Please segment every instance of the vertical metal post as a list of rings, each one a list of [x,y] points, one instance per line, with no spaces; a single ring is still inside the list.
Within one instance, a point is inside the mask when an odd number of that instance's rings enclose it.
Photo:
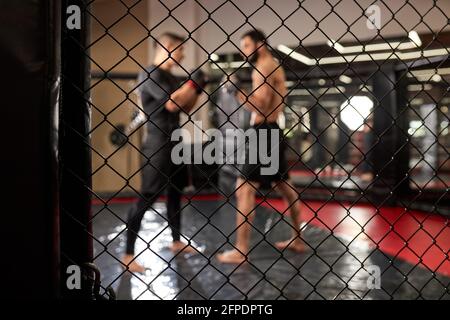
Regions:
[[[398,197],[406,192],[408,185],[407,172],[408,174],[408,138],[404,131],[407,125],[407,114],[404,109],[406,108],[406,86],[397,83],[397,76],[392,66],[386,66],[377,71],[373,78],[373,92],[375,100],[374,119],[375,149],[374,166],[375,180],[373,189],[372,189],[375,199],[380,199],[383,205],[395,205]]]
[[[61,182],[61,243],[62,261],[61,265],[63,298],[76,299],[89,298],[90,293],[83,290],[67,290],[65,284],[67,266],[75,264],[79,266],[83,263],[92,261],[91,214],[91,156],[89,131],[90,127],[90,106],[89,102],[90,64],[88,58],[89,53],[86,49],[89,39],[89,20],[85,10],[88,9],[86,0],[63,0],[62,5],[62,87],[60,117],[61,121],[60,138]],[[70,30],[66,28],[67,8],[71,5],[77,5],[81,10],[81,28]]]

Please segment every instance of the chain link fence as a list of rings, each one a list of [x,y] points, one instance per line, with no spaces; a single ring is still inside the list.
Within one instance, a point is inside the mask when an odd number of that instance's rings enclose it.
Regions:
[[[66,103],[85,104],[91,122],[78,127],[71,122],[77,111],[65,112],[60,126],[70,139],[65,141],[66,148],[75,143],[91,155],[83,169],[78,164],[87,161],[67,152],[61,155],[65,177],[89,199],[89,205],[62,197],[63,222],[79,231],[73,234],[93,256],[79,253],[74,245],[61,246],[67,264],[93,261],[102,273],[102,294],[109,296],[105,288],[112,287],[119,299],[448,299],[450,295],[449,226],[450,138],[449,125],[450,34],[448,1],[334,1],[216,1],[97,0],[68,2],[64,12],[67,24],[63,32],[63,87],[67,87]],[[242,167],[233,162],[211,163],[195,160],[214,142],[211,132],[222,132],[224,150],[235,141],[225,136],[228,129],[250,129],[261,115],[265,123],[276,112],[286,163],[295,200],[287,203],[272,183],[260,183],[256,189],[255,214],[239,212],[242,204],[236,180],[243,175]],[[266,37],[253,50],[266,49],[277,66],[267,75],[260,58],[246,52],[244,33],[261,29]],[[174,170],[166,168],[173,145],[174,120],[184,130],[184,157],[189,163]],[[297,205],[301,214],[298,235],[305,247],[299,252],[276,245],[296,229],[292,207]],[[239,228],[250,224],[250,249],[243,252],[235,243]],[[190,111],[174,92],[188,88],[196,89],[195,103]],[[245,257],[237,263],[225,263],[217,258],[221,252],[234,248]],[[251,100],[265,87],[268,100],[280,99],[268,114],[259,109],[265,100]],[[168,250],[173,233],[179,236],[186,250]],[[172,50],[167,50],[166,32],[181,36]],[[160,75],[168,60],[175,64],[173,74]],[[130,216],[141,210],[138,230]],[[133,251],[126,244],[132,236],[137,238]],[[162,98],[152,111],[148,108],[159,94]],[[138,272],[130,266],[137,262],[147,268]],[[281,69],[285,81],[272,81]],[[80,219],[79,212],[89,207],[90,214]],[[170,208],[173,198],[181,199],[178,207]],[[176,185],[181,170],[186,183]],[[156,59],[161,50],[168,55],[164,60]],[[165,109],[171,102],[175,112],[170,113]],[[184,59],[175,56],[182,46]],[[165,85],[169,76],[175,87]],[[81,24],[77,27],[77,7]],[[126,252],[132,258],[124,261]]]

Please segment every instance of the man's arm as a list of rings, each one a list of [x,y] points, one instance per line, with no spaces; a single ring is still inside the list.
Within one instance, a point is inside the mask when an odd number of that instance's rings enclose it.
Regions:
[[[193,87],[187,83],[186,83],[170,95],[170,99],[166,102],[165,106],[168,111],[173,112],[183,111],[187,113],[192,109],[195,104],[197,100],[199,95]]]
[[[176,112],[183,111],[187,113],[191,110],[198,98],[198,85],[189,80],[182,86],[170,95],[168,100],[164,105],[167,110],[171,112]],[[141,95],[145,93],[158,100],[167,99],[168,92],[170,89],[165,84],[160,82],[160,72],[158,69],[154,69],[149,73],[144,73],[139,74],[138,82],[140,83],[138,91]]]
[[[240,103],[244,105],[244,107],[253,112],[256,112],[265,115],[269,112],[270,104],[270,98],[273,93],[273,88],[269,84],[269,79],[268,79],[270,72],[269,72],[263,68],[253,72],[252,77],[252,85],[253,91],[248,95],[243,92],[238,90],[237,94],[237,98]]]
[[[187,113],[193,108],[197,100],[198,96],[202,93],[204,88],[208,82],[208,79],[204,72],[200,69],[197,69],[190,74],[190,78],[182,87],[177,90],[170,96],[170,100],[166,104],[166,108],[171,112],[183,111]]]

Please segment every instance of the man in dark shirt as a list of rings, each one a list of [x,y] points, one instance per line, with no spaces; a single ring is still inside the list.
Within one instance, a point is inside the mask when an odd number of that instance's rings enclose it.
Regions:
[[[142,176],[141,196],[138,201],[130,210],[127,223],[127,232],[126,253],[122,261],[125,267],[132,272],[144,272],[145,268],[135,261],[135,244],[143,216],[162,192],[167,189],[167,206],[168,224],[171,229],[173,240],[171,247],[172,252],[196,252],[193,247],[181,241],[180,236],[180,212],[181,191],[186,184],[186,166],[173,164],[170,157],[173,144],[171,137],[172,132],[179,127],[179,112],[189,113],[206,83],[205,75],[201,71],[193,72],[190,80],[181,85],[175,76],[170,72],[174,67],[179,66],[184,57],[183,52],[183,37],[170,33],[166,33],[157,38],[155,45],[155,57],[152,65],[138,75],[138,89],[147,123],[146,122],[147,137],[143,143],[141,152],[144,156],[144,161],[141,168]]]

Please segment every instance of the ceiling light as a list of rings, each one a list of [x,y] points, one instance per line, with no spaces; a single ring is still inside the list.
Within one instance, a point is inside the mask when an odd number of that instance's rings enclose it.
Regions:
[[[385,53],[377,53],[367,54],[349,55],[337,56],[320,58],[316,60],[308,57],[295,51],[284,45],[279,45],[277,49],[290,57],[298,61],[310,66],[318,64],[318,65],[333,64],[346,63],[385,60],[407,60],[424,58],[438,56],[448,55],[450,48],[422,50],[418,50],[410,52],[405,52],[405,53],[397,51]]]
[[[420,37],[416,31],[411,31],[407,34],[410,41],[406,42],[394,41],[388,41],[381,43],[361,45],[349,46],[344,46],[333,40],[328,40],[327,42],[328,46],[332,47],[337,51],[342,54],[356,53],[361,52],[381,51],[388,50],[402,50],[413,49],[421,46],[422,44]]]
[[[353,96],[348,100],[343,103],[340,108],[340,116],[342,120],[350,130],[356,131],[361,131],[366,118],[369,116],[371,111],[373,107],[373,103],[371,99],[366,96]]]
[[[335,50],[341,53],[344,53],[345,49],[343,46],[336,41],[332,40],[328,40],[327,43],[329,46],[335,49],[337,49]]]
[[[278,50],[292,58],[303,63],[307,65],[311,65],[315,64],[315,60],[309,58],[304,55],[303,55],[284,45],[279,45],[277,48]]]
[[[430,84],[417,84],[412,85],[408,85],[407,87],[408,91],[427,91],[432,89],[432,85]]]
[[[408,33],[408,38],[418,47],[420,47],[422,44],[422,42],[417,32],[413,30]]]
[[[346,84],[350,84],[352,81],[353,80],[349,77],[345,75],[341,75],[339,78],[340,81]]]
[[[438,74],[434,74],[431,78],[431,81],[437,82],[441,82],[442,81],[442,77]]]
[[[217,54],[213,53],[210,55],[210,59],[213,61],[218,61],[219,60],[219,56]]]

